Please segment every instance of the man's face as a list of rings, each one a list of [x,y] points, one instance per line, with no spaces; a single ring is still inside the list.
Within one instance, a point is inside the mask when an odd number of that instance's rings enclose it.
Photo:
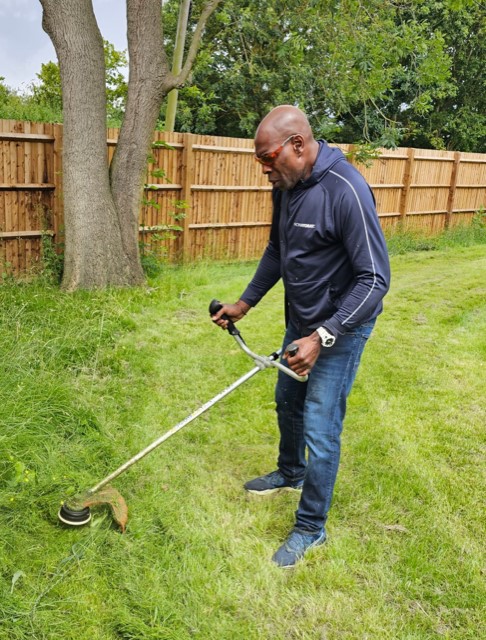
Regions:
[[[303,169],[301,160],[294,147],[294,136],[290,136],[282,139],[276,133],[268,134],[263,133],[256,136],[255,143],[255,153],[257,160],[261,163],[263,172],[267,177],[272,186],[284,191],[291,189],[295,186],[302,176]]]

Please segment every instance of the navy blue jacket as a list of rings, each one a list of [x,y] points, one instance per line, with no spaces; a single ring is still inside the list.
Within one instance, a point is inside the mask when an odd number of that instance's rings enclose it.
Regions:
[[[382,310],[382,299],[389,288],[390,272],[387,248],[377,215],[374,197],[369,186],[357,169],[346,160],[342,152],[319,140],[319,152],[310,177],[288,191],[273,190],[273,217],[270,239],[253,279],[240,298],[253,307],[282,277],[285,289],[288,317],[304,337],[321,325],[336,336],[376,317]]]

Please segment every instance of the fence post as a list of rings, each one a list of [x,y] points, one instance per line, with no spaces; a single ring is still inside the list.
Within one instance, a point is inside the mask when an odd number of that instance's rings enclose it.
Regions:
[[[182,253],[181,258],[183,263],[190,260],[192,250],[189,223],[192,213],[192,183],[194,172],[194,160],[193,143],[195,138],[194,134],[187,133],[183,135],[183,142],[184,146],[182,160],[182,171],[181,182],[182,188],[181,199],[185,202],[186,206],[185,212],[186,214],[183,220],[182,243]]]
[[[415,148],[408,148],[408,155],[404,172],[402,189],[399,208],[400,218],[400,226],[403,227],[406,219],[410,197],[412,179],[413,175],[413,170],[415,155]]]
[[[444,222],[444,228],[447,229],[450,227],[454,206],[457,182],[459,170],[459,166],[461,161],[461,152],[456,151],[454,154],[454,162],[451,175],[449,192],[447,206],[447,211],[446,216]]]

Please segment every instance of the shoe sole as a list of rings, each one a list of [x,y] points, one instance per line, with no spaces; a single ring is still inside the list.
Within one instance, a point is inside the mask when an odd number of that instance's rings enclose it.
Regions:
[[[262,495],[260,496],[268,495],[279,492],[284,491],[295,491],[299,492],[302,491],[302,486],[298,487],[282,487],[270,489],[263,490],[245,489],[248,493],[255,495]]]

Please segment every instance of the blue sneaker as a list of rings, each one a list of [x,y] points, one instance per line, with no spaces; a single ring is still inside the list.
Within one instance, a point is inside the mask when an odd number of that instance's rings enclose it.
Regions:
[[[313,533],[303,531],[295,528],[289,535],[285,541],[273,556],[272,561],[282,568],[293,568],[299,559],[300,560],[310,548],[323,544],[326,540],[326,536],[324,531]]]
[[[301,490],[303,485],[303,479],[292,482],[286,479],[278,469],[266,475],[254,479],[244,484],[244,488],[250,493],[262,495],[267,495],[282,490]]]

